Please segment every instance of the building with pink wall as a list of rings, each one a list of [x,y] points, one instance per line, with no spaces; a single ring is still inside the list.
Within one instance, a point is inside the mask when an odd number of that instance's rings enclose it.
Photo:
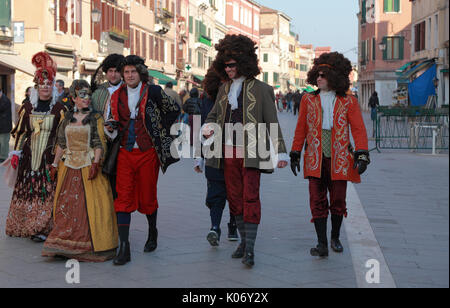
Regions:
[[[314,50],[316,59],[317,58],[319,58],[322,54],[326,53],[330,53],[332,50],[332,48],[328,46],[326,47],[316,47]]]
[[[411,57],[411,49],[410,45],[411,37],[411,22],[412,14],[410,0],[359,0],[360,10],[358,15],[359,25],[359,57],[358,64],[359,70],[358,91],[361,107],[366,110],[368,109],[368,102],[370,97],[375,90],[378,94],[381,105],[391,105],[393,102],[393,93],[397,88],[397,79],[396,70],[409,62]]]
[[[226,0],[226,25],[228,28],[228,34],[241,34],[245,35],[249,37],[259,45],[260,43],[260,13],[261,5],[251,0]]]

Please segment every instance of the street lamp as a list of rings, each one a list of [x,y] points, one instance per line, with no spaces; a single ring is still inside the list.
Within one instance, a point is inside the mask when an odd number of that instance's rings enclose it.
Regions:
[[[382,51],[386,50],[386,44],[384,40],[380,43],[379,44],[379,49]]]
[[[93,22],[95,23],[99,23],[101,20],[101,11],[96,8],[94,8],[91,12],[91,17]]]

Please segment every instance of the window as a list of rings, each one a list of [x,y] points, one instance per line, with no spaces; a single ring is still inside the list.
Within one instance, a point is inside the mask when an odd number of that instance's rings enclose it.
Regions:
[[[384,11],[385,13],[390,12],[400,12],[400,0],[384,0]]]
[[[362,0],[361,9],[361,24],[365,24],[366,22],[366,0]]]
[[[268,53],[264,54],[263,59],[264,57],[264,62],[266,62],[266,64],[269,60],[268,61],[269,55],[267,54]]]
[[[414,30],[415,48],[415,52],[422,51],[420,50],[425,50],[425,21],[422,22],[414,26]]]
[[[305,72],[308,70],[307,67],[308,66],[304,64],[300,64],[300,71]]]
[[[274,84],[278,83],[279,81],[279,74],[274,72],[273,75],[273,80]]]
[[[233,5],[233,20],[237,22],[239,22],[239,5],[236,1]]]
[[[269,73],[268,72],[264,72],[263,75],[263,81],[266,83],[270,82],[269,81]]]
[[[404,56],[404,37],[383,37],[383,42],[386,46],[386,47],[383,53],[383,60],[403,60]]]
[[[189,16],[189,33],[193,34],[194,27],[194,23],[193,16]]]
[[[372,39],[372,61],[375,61],[376,59],[376,39],[374,36]]]

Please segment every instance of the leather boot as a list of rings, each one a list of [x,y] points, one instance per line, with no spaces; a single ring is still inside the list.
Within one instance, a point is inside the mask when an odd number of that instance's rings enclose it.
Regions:
[[[312,256],[327,257],[329,253],[328,251],[327,230],[327,218],[320,218],[314,220],[314,223],[318,239],[318,245],[310,250],[310,253]]]
[[[149,229],[148,238],[144,248],[144,252],[147,253],[153,252],[157,249],[157,245],[158,231],[156,227],[157,215],[157,210],[155,213],[151,215],[147,215],[147,217],[149,225]]]
[[[130,244],[129,242],[121,242],[120,245],[119,251],[116,257],[114,258],[113,263],[114,265],[119,266],[125,265],[127,263],[131,261]]]
[[[239,259],[244,257],[245,255],[245,243],[241,242],[241,243],[236,250],[232,255],[232,258],[235,259]]]
[[[340,231],[343,219],[343,216],[333,215],[331,217],[332,226],[331,237],[330,245],[333,250],[334,251],[338,253],[342,253],[344,249],[339,239],[340,235]]]

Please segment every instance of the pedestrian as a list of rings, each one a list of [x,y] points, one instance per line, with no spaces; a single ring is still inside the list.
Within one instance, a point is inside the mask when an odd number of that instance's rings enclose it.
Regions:
[[[294,94],[293,97],[294,106],[293,110],[294,116],[296,116],[299,110],[300,103],[301,101],[302,95],[298,89]]]
[[[129,237],[129,232],[131,220],[131,213],[138,211],[147,217],[149,230],[144,252],[153,252],[157,247],[157,213],[159,205],[157,198],[157,185],[160,167],[164,174],[169,166],[177,161],[171,156],[170,148],[174,139],[170,134],[171,125],[175,122],[180,113],[180,109],[177,103],[167,95],[161,87],[149,83],[148,69],[143,59],[135,55],[125,57],[119,68],[125,83],[111,96],[111,111],[112,117],[107,123],[108,135],[112,132],[116,135],[121,146],[117,157],[117,178],[116,189],[119,197],[113,202],[117,216],[120,245],[118,253],[114,260],[114,265],[123,265],[131,260]]]
[[[62,104],[69,110],[73,109],[73,104],[71,100],[69,99],[68,94],[68,90],[67,92],[65,87],[64,89],[65,84],[63,80],[59,79],[60,80],[56,80],[55,84],[56,98],[57,102]]]
[[[171,98],[175,100],[175,102],[179,105],[180,109],[182,106],[182,102],[180,97],[177,92],[173,90],[173,84],[172,82],[168,82],[165,86],[165,90],[164,88],[165,93],[171,97]]]
[[[114,92],[122,86],[123,82],[118,66],[122,63],[125,57],[119,54],[109,54],[103,61],[97,69],[91,81],[92,99],[92,108],[103,116],[105,121],[110,118],[110,99]]]
[[[190,92],[189,95],[190,97],[182,106],[184,113],[188,114],[189,118],[188,123],[189,127],[193,128],[193,120],[195,115],[200,115],[201,113],[201,100],[199,97],[199,89],[194,87]],[[190,144],[193,145],[193,140],[194,138],[193,133],[193,129],[191,129],[190,132]]]
[[[102,115],[92,110],[91,105],[91,91],[89,83],[83,80],[75,80],[70,87],[70,98],[74,104],[74,110],[67,112],[65,118],[58,127],[55,150],[56,154],[50,170],[51,181],[56,181],[56,174],[58,173],[57,185],[55,195],[55,206],[53,212],[54,226],[43,246],[42,257],[61,257],[90,262],[102,262],[112,259],[115,255],[118,242],[117,225],[113,202],[112,192],[108,181],[101,171],[101,161],[105,154],[106,140],[104,133],[104,121]],[[65,160],[60,162],[64,154]]]
[[[293,98],[293,94],[291,90],[289,88],[288,92],[285,97],[286,97],[287,110],[288,114],[290,112],[292,112]]]
[[[207,181],[207,189],[206,206],[210,209],[211,228],[207,236],[207,239],[211,246],[218,246],[221,238],[221,230],[220,226],[227,199],[225,180],[223,169],[213,168],[208,166],[204,166],[204,158],[196,159],[196,164],[194,170],[198,173],[202,173],[204,170]],[[219,89],[222,84],[221,78],[215,71],[212,66],[208,71],[203,82],[203,87],[205,91],[201,106],[201,124],[204,124],[208,115],[212,109],[215,103]],[[230,219],[228,225],[228,240],[233,241],[237,241],[239,238],[237,233],[237,229],[235,217],[230,212]]]
[[[316,248],[311,249],[311,256],[328,256],[327,223],[330,210],[332,227],[331,234],[331,248],[336,252],[342,252],[343,248],[339,238],[343,217],[347,215],[346,201],[347,181],[361,183],[360,175],[364,173],[370,161],[369,156],[367,135],[358,101],[353,97],[345,94],[350,84],[348,77],[352,69],[351,62],[338,52],[324,54],[314,61],[314,65],[308,74],[308,83],[316,86],[320,89],[314,93],[304,95],[301,103],[299,116],[291,153],[291,168],[295,176],[300,169],[300,160],[303,147],[306,142],[304,158],[304,177],[309,180],[310,206],[318,239],[318,244]],[[356,152],[351,147],[349,134],[350,130],[354,139]],[[327,197],[327,190],[331,196],[329,201]]]
[[[7,96],[3,93],[1,88],[0,91],[0,163],[2,163],[8,158],[9,152],[9,147],[10,135],[12,127],[12,119],[11,102]]]
[[[32,62],[36,69],[34,76],[35,86],[32,90],[30,101],[25,102],[19,112],[19,123],[14,135],[15,141],[14,154],[11,160],[14,169],[18,168],[18,174],[6,223],[6,234],[10,236],[30,238],[37,242],[44,242],[52,227],[51,219],[56,183],[50,179],[49,174],[50,164],[54,161],[53,147],[55,143],[56,131],[66,109],[62,104],[57,102],[53,90],[56,71],[56,64],[46,52],[39,52],[33,56]]]
[[[272,173],[274,166],[281,168],[286,167],[288,159],[282,134],[278,121],[273,88],[255,78],[260,72],[255,44],[251,39],[243,35],[228,35],[215,46],[218,53],[213,64],[215,70],[225,82],[220,88],[215,105],[207,118],[206,123],[212,124],[204,126],[203,135],[219,140],[226,158],[214,157],[207,160],[207,166],[224,169],[227,197],[231,212],[235,217],[241,240],[239,247],[233,254],[232,258],[243,258],[242,262],[251,268],[254,264],[254,247],[256,239],[258,226],[261,220],[260,179],[262,172]],[[246,138],[235,138],[230,134],[221,139],[223,131],[227,132],[226,126],[237,125],[237,134],[243,136],[244,132],[242,125],[249,124],[259,128],[266,126],[266,133],[271,124],[278,127],[278,135],[269,135],[273,143],[275,155],[279,156],[279,161],[275,161],[275,165],[266,166],[265,159],[255,150],[267,146],[266,138],[257,138],[256,134],[249,133]],[[222,130],[215,133],[213,127],[218,126]],[[242,124],[240,129],[238,124]]]
[[[378,95],[376,91],[374,91],[369,100],[369,102],[368,104],[371,109],[371,118],[373,126],[372,133],[372,137],[375,137],[376,128],[377,112],[377,107],[380,106],[379,101]]]

